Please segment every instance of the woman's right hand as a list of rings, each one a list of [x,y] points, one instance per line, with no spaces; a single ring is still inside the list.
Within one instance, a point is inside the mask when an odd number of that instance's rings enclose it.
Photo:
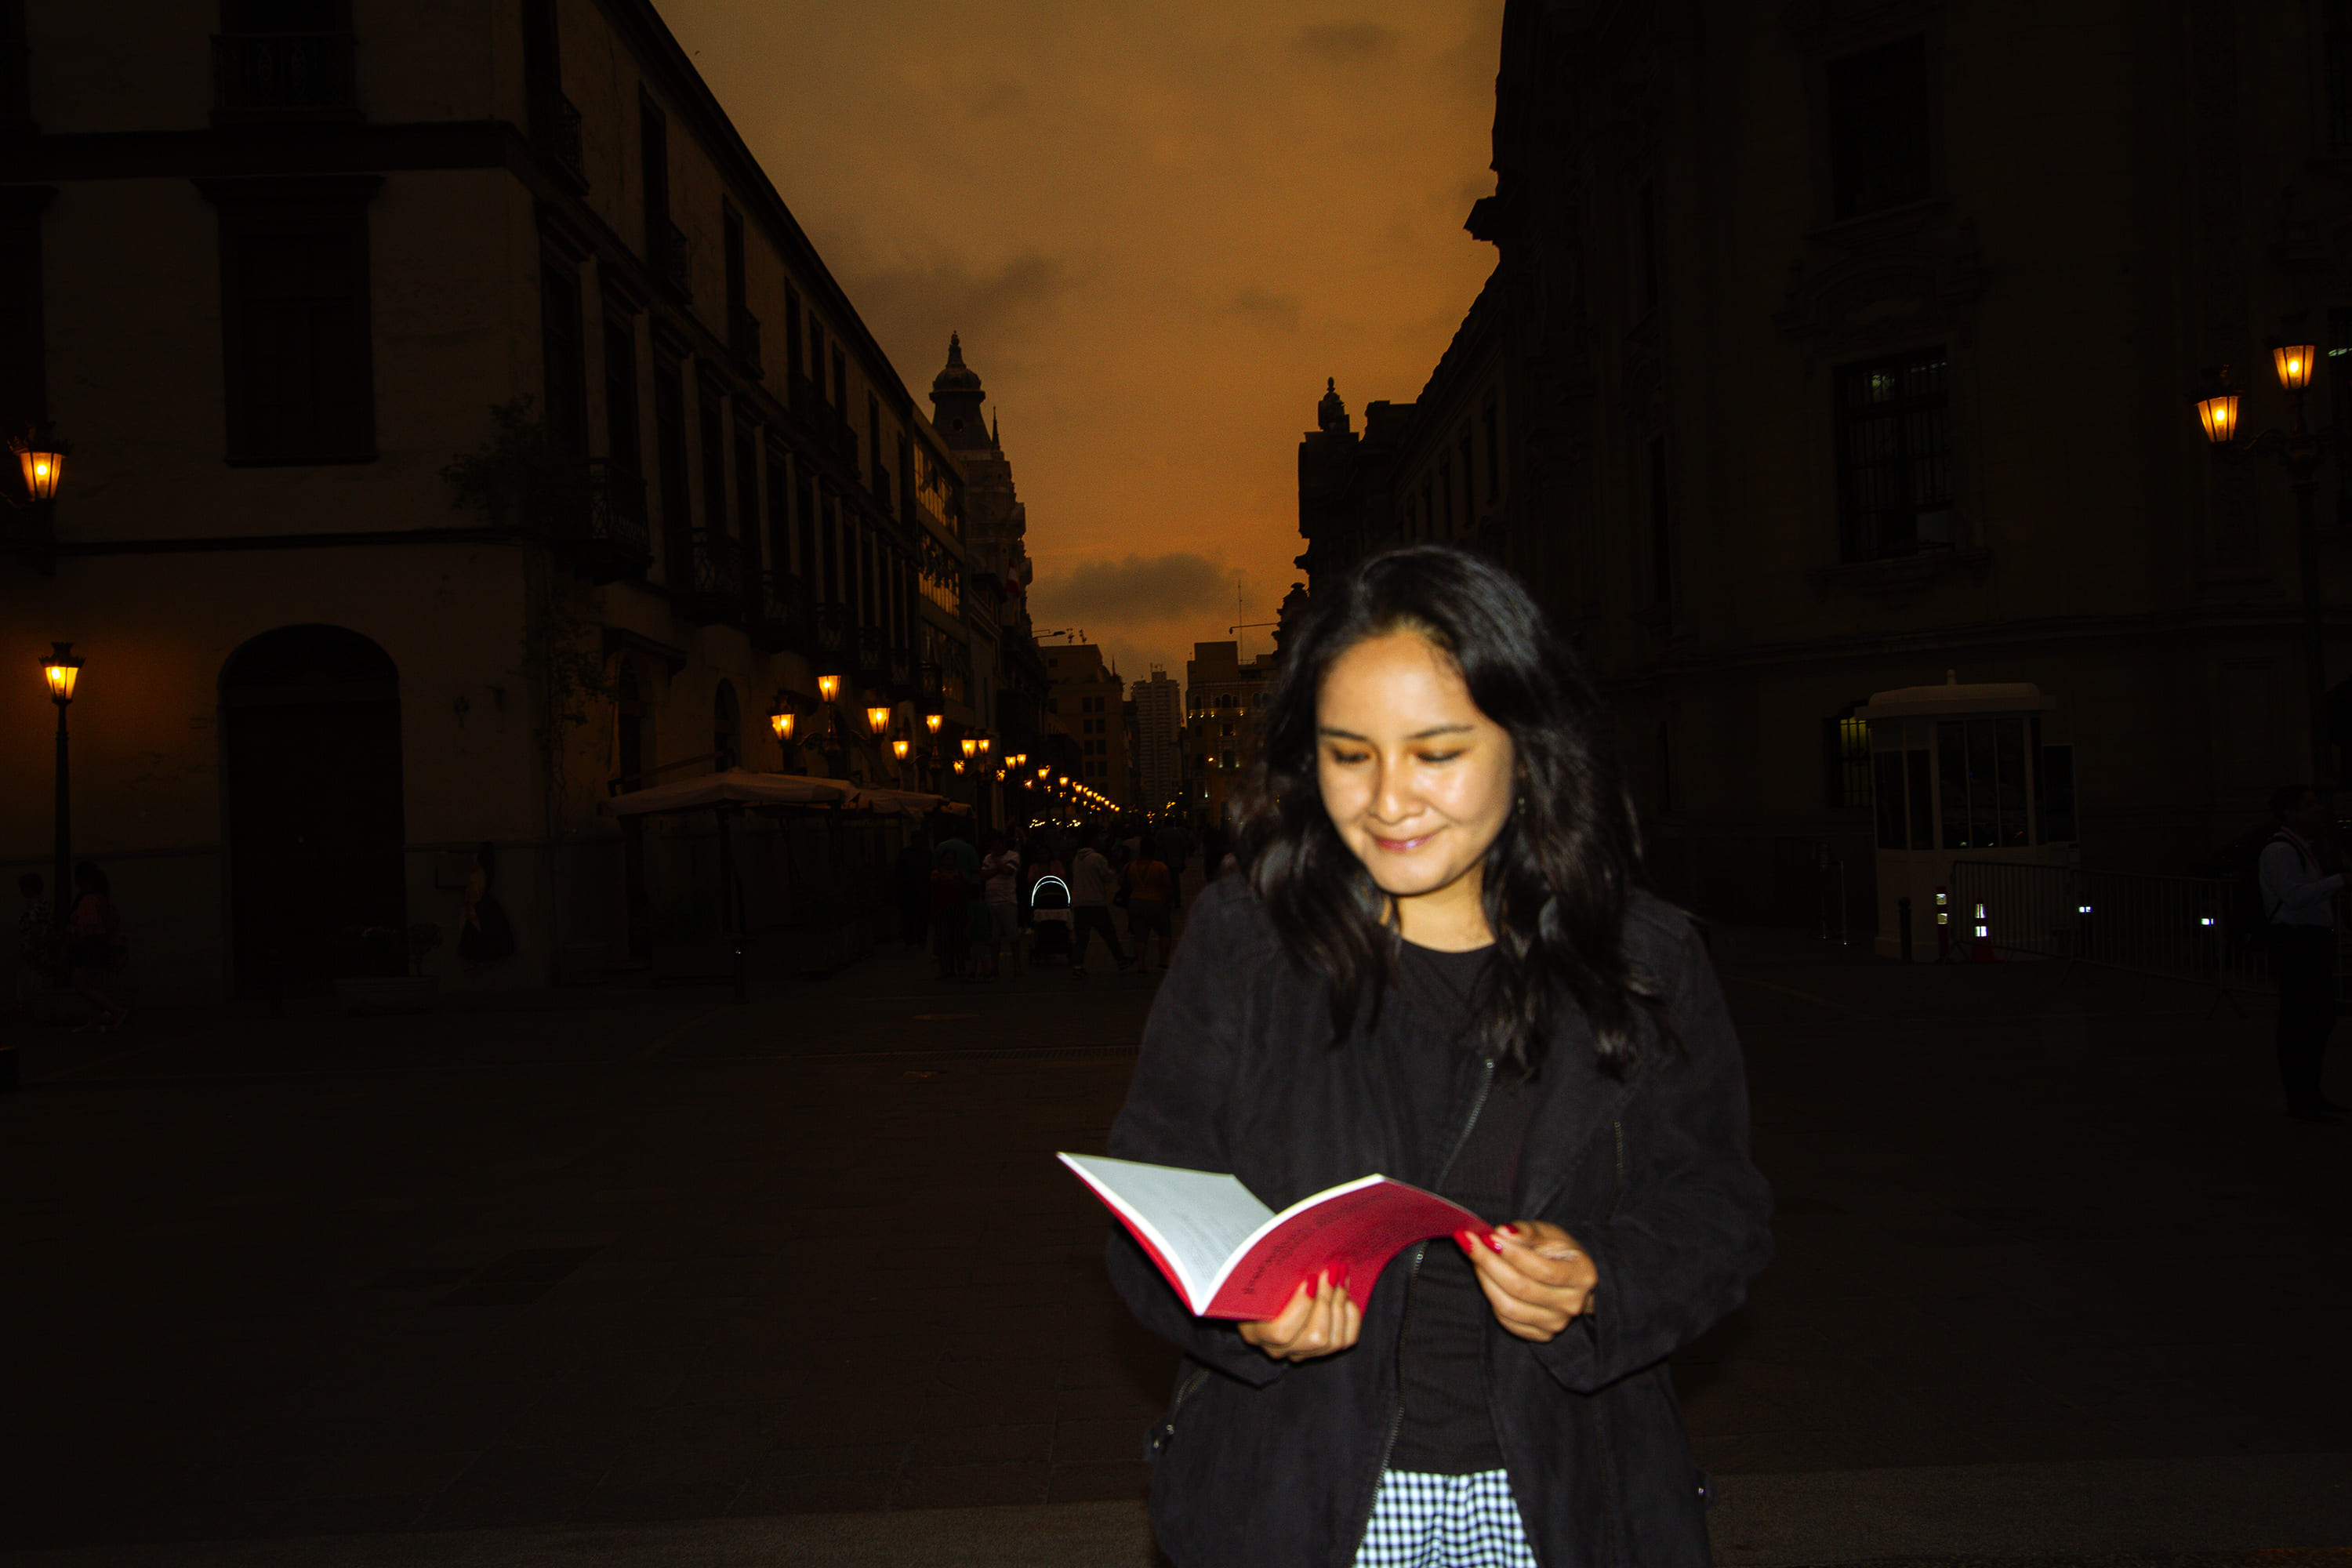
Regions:
[[[1274,1359],[1296,1363],[1348,1349],[1356,1342],[1361,1328],[1361,1310],[1350,1298],[1344,1285],[1332,1283],[1328,1269],[1319,1275],[1313,1291],[1303,1281],[1284,1311],[1273,1320],[1240,1323],[1241,1337]]]

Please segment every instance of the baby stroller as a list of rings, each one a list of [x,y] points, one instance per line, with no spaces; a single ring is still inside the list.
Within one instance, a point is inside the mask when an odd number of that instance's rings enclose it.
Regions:
[[[1037,878],[1030,890],[1033,937],[1032,962],[1053,956],[1066,960],[1073,948],[1072,899],[1067,884],[1061,877],[1049,873]]]

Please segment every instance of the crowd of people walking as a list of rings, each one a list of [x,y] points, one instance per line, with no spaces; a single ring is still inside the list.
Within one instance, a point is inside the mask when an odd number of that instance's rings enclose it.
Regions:
[[[1192,833],[1171,826],[1123,833],[1099,826],[988,834],[977,846],[961,827],[949,827],[931,838],[911,838],[900,855],[897,876],[902,942],[928,945],[939,978],[969,980],[1017,977],[1034,963],[1065,960],[1073,977],[1084,978],[1097,938],[1115,971],[1166,969],[1172,952],[1184,872],[1200,851],[1204,882],[1234,866],[1223,843],[1196,845]]]

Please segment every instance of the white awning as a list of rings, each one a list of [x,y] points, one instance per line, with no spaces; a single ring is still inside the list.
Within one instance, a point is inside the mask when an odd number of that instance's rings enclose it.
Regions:
[[[600,802],[604,814],[624,816],[700,809],[724,805],[768,805],[845,804],[858,792],[853,782],[778,773],[759,773],[737,768],[621,794]]]

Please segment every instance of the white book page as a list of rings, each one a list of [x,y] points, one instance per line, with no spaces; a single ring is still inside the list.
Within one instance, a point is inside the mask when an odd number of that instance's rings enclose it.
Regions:
[[[1181,1279],[1189,1305],[1197,1312],[1213,1299],[1214,1286],[1244,1243],[1273,1219],[1272,1212],[1231,1174],[1205,1173],[1097,1156],[1060,1153],[1058,1157],[1150,1239]]]

